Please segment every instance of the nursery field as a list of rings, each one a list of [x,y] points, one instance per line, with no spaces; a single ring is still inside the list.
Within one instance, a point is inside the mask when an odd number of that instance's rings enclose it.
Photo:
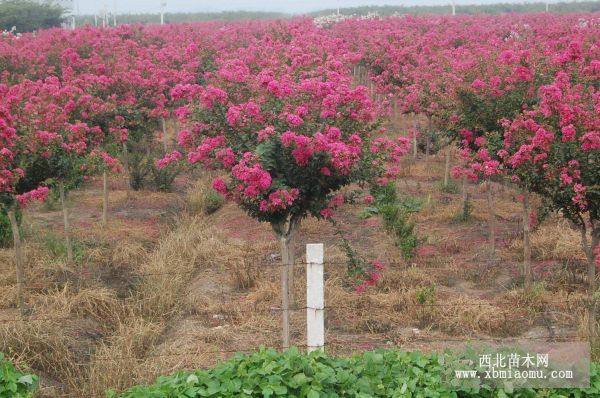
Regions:
[[[8,33],[0,36],[0,352],[19,369],[40,377],[36,397],[104,397],[177,371],[210,368],[239,353],[253,353],[261,347],[307,349],[306,243],[324,243],[325,352],[340,357],[381,348],[426,353],[409,359],[436,367],[436,353],[472,342],[591,342],[593,360],[598,361],[596,300],[600,226],[600,95],[600,14],[526,15],[449,17],[437,16],[342,20],[319,25],[308,19],[99,28],[57,29],[18,36]],[[320,359],[342,373],[373,360],[369,353],[345,362]],[[261,351],[251,362],[281,361],[272,351]],[[389,352],[386,361],[409,361],[404,354]],[[262,396],[287,394],[280,390],[262,389]],[[191,373],[185,383],[206,382]],[[297,396],[320,397],[312,388]],[[282,355],[295,359],[295,350]],[[27,376],[22,383],[38,384]]]
[[[178,179],[175,193],[140,191],[127,194],[122,179],[111,180],[111,220],[105,228],[100,226],[101,186],[96,180],[70,196],[76,264],[67,265],[65,247],[61,239],[62,215],[59,209],[41,205],[27,211],[24,224],[27,279],[31,281],[26,297],[32,309],[31,320],[17,322],[16,289],[10,249],[2,250],[2,281],[4,297],[0,317],[3,349],[20,363],[30,365],[42,378],[42,392],[51,398],[64,389],[77,396],[102,396],[104,389],[126,387],[175,370],[205,367],[258,345],[280,347],[280,322],[279,271],[273,266],[281,260],[269,226],[251,220],[233,204],[225,204],[209,216],[204,213],[214,207],[209,194],[208,177]],[[512,190],[499,188],[496,207],[498,222],[496,259],[489,258],[486,241],[487,202],[479,188],[471,185],[473,206],[469,221],[461,221],[461,194],[440,191],[444,159],[432,157],[410,164],[410,175],[397,182],[403,200],[420,208],[412,217],[416,222],[414,234],[421,240],[413,258],[404,262],[393,236],[385,231],[380,215],[364,220],[359,217],[364,205],[344,205],[339,214],[340,223],[357,249],[396,264],[387,268],[377,286],[357,295],[345,268],[339,265],[346,259],[333,230],[326,222],[308,218],[300,227],[296,250],[301,257],[304,242],[325,242],[327,352],[344,354],[386,346],[427,351],[455,347],[470,340],[519,337],[560,341],[582,339],[586,333],[581,270],[584,266],[577,233],[557,217],[543,221],[532,234],[533,268],[546,276],[526,292],[519,283],[518,268],[522,258],[520,207]],[[304,345],[305,314],[300,310],[292,315],[292,344]],[[302,269],[295,287],[300,303],[304,287]]]

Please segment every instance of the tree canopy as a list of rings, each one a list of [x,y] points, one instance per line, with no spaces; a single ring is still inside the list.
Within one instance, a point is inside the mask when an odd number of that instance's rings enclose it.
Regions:
[[[0,0],[0,29],[10,31],[14,26],[17,32],[30,32],[36,30],[60,26],[64,19],[63,15],[65,13],[63,8],[51,2],[40,3],[29,0]]]

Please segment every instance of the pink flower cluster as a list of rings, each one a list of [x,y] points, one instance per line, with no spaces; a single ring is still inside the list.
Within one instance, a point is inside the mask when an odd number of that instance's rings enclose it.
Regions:
[[[245,153],[242,161],[241,161],[232,168],[232,176],[238,183],[236,187],[244,197],[255,198],[271,187],[272,179],[271,175],[266,171],[262,167],[256,160],[250,152]]]
[[[296,187],[292,189],[288,190],[279,189],[269,194],[268,199],[264,199],[260,201],[259,209],[263,212],[272,212],[285,209],[292,205],[299,195],[299,191]]]
[[[382,277],[381,271],[385,268],[384,264],[379,260],[373,260],[372,265],[374,271],[367,273],[367,278],[356,287],[355,291],[360,294],[365,292],[368,287],[375,286],[376,282]]]
[[[180,160],[184,156],[178,151],[176,150],[166,155],[161,159],[157,160],[156,163],[157,168],[162,169],[166,168],[167,166]]]
[[[23,207],[30,203],[34,201],[41,201],[41,202],[45,201],[49,193],[49,188],[43,186],[35,189],[31,191],[16,196],[18,203]]]

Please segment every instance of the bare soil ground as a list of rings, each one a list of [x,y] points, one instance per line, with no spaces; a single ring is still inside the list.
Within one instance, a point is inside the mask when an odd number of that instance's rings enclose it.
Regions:
[[[269,226],[251,220],[233,204],[227,204],[210,216],[201,212],[209,178],[201,175],[197,182],[181,177],[173,194],[149,191],[127,192],[120,177],[111,181],[109,225],[100,225],[101,202],[100,181],[94,181],[70,195],[69,206],[75,241],[76,264],[66,264],[61,215],[58,206],[40,206],[26,211],[24,222],[29,318],[21,321],[16,306],[16,287],[11,249],[0,249],[0,348],[21,365],[28,364],[43,378],[41,397],[102,397],[107,388],[121,389],[175,370],[209,366],[241,351],[280,344],[280,326],[278,249]],[[422,200],[422,209],[414,215],[421,244],[414,258],[406,261],[377,216],[365,220],[358,218],[362,205],[345,205],[337,217],[348,238],[364,257],[390,263],[378,285],[359,295],[342,262],[345,258],[331,224],[313,219],[304,220],[295,244],[296,256],[302,261],[305,243],[325,243],[327,351],[342,354],[378,347],[396,347],[407,350],[435,350],[459,346],[470,340],[505,339],[572,339],[585,338],[583,260],[576,232],[554,215],[537,225],[532,238],[536,283],[529,292],[520,287],[518,268],[521,260],[521,207],[511,189],[497,186],[495,211],[497,215],[496,255],[490,255],[487,224],[488,206],[480,186],[470,186],[473,208],[469,222],[456,221],[462,205],[460,193],[444,193],[439,189],[444,167],[442,154],[414,162],[398,184],[400,194]],[[293,342],[302,347],[305,339],[303,310],[293,312]],[[298,307],[304,302],[304,269],[299,265],[294,288]],[[419,302],[424,293],[427,297],[426,305]]]

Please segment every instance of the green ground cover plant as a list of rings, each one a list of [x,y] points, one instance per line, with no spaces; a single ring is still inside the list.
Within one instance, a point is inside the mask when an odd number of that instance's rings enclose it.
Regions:
[[[294,348],[282,353],[269,349],[263,349],[250,355],[238,355],[214,368],[192,372],[180,372],[159,378],[154,385],[134,387],[120,395],[110,391],[108,397],[131,398],[260,397],[304,397],[308,398],[331,397],[420,397],[424,398],[461,397],[473,398],[596,397],[600,396],[600,378],[597,365],[593,365],[591,372],[591,387],[586,389],[542,390],[522,389],[511,392],[487,387],[452,387],[443,381],[446,374],[454,368],[458,358],[443,354],[427,354],[389,350],[370,351],[347,358],[337,358],[321,352],[305,354]]]
[[[32,397],[33,393],[37,386],[38,377],[34,375],[23,373],[17,370],[13,364],[5,358],[3,353],[0,353],[0,398],[25,398]]]

